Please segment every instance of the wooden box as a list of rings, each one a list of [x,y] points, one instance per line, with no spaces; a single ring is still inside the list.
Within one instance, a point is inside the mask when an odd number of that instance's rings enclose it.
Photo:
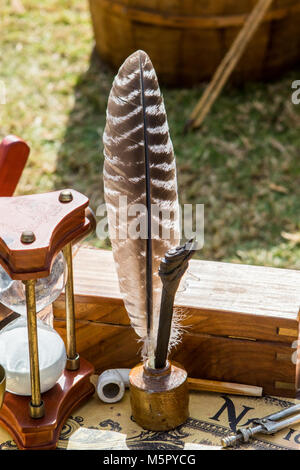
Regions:
[[[220,380],[262,386],[265,394],[290,397],[295,397],[299,386],[299,377],[297,361],[298,320],[300,300],[300,271],[205,261],[192,260],[188,271],[183,279],[175,303],[185,315],[183,341],[172,354],[173,359],[183,364],[191,377]],[[74,277],[76,304],[77,351],[93,364],[99,373],[109,368],[130,368],[139,362],[141,346],[130,324],[119,290],[112,252],[82,247],[74,257]],[[66,338],[63,296],[54,303],[54,328]]]

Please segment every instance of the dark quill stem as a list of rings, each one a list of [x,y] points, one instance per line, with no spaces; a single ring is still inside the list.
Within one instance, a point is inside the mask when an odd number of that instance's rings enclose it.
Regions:
[[[153,305],[152,266],[152,224],[151,201],[150,169],[150,165],[148,147],[147,124],[146,115],[145,98],[144,81],[142,61],[141,62],[141,56],[139,57],[141,88],[141,98],[143,113],[143,121],[144,125],[143,129],[144,137],[145,166],[145,189],[146,193],[147,225],[146,257],[146,299],[147,321],[147,335],[150,336],[152,324],[153,309]]]
[[[159,322],[157,341],[157,345],[155,355],[155,368],[159,369],[165,367],[167,359],[169,343],[171,332],[175,294],[178,288],[182,277],[186,270],[187,270],[189,261],[195,252],[197,244],[195,241],[191,240],[184,245],[168,251],[161,263],[159,270],[159,275],[162,281],[163,286]]]

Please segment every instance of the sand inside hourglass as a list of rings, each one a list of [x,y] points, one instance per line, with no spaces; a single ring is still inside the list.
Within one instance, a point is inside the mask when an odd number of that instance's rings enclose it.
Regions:
[[[6,388],[9,392],[20,395],[31,395],[29,354],[28,341],[28,335],[26,321],[22,316],[12,322],[0,332],[0,354],[2,365],[6,372]],[[53,387],[64,370],[66,362],[66,355],[64,343],[60,336],[49,326],[38,320],[38,338],[39,360],[40,371],[41,393],[45,392]]]

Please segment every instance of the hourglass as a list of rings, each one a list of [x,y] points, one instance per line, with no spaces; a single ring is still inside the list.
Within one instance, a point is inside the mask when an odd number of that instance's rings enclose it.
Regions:
[[[94,392],[94,388],[89,379],[93,371],[93,367],[76,353],[76,345],[72,257],[72,243],[83,238],[94,228],[93,219],[88,208],[88,198],[74,190],[65,190],[51,193],[26,196],[0,198],[0,302],[20,316],[0,331],[0,361],[6,373],[6,391],[2,408],[0,412],[0,424],[11,433],[20,449],[46,449],[55,448],[62,425],[73,409]],[[55,301],[65,287],[67,337],[65,346],[59,335],[48,325],[37,319],[36,313]]]

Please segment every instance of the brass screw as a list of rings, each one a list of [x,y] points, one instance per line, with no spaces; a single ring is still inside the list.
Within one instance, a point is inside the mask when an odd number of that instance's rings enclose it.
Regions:
[[[23,231],[21,235],[21,242],[25,244],[30,244],[34,242],[36,238],[34,233],[31,231]]]
[[[73,200],[73,196],[71,191],[69,190],[62,190],[59,196],[59,201],[63,203],[68,203],[72,201]]]

